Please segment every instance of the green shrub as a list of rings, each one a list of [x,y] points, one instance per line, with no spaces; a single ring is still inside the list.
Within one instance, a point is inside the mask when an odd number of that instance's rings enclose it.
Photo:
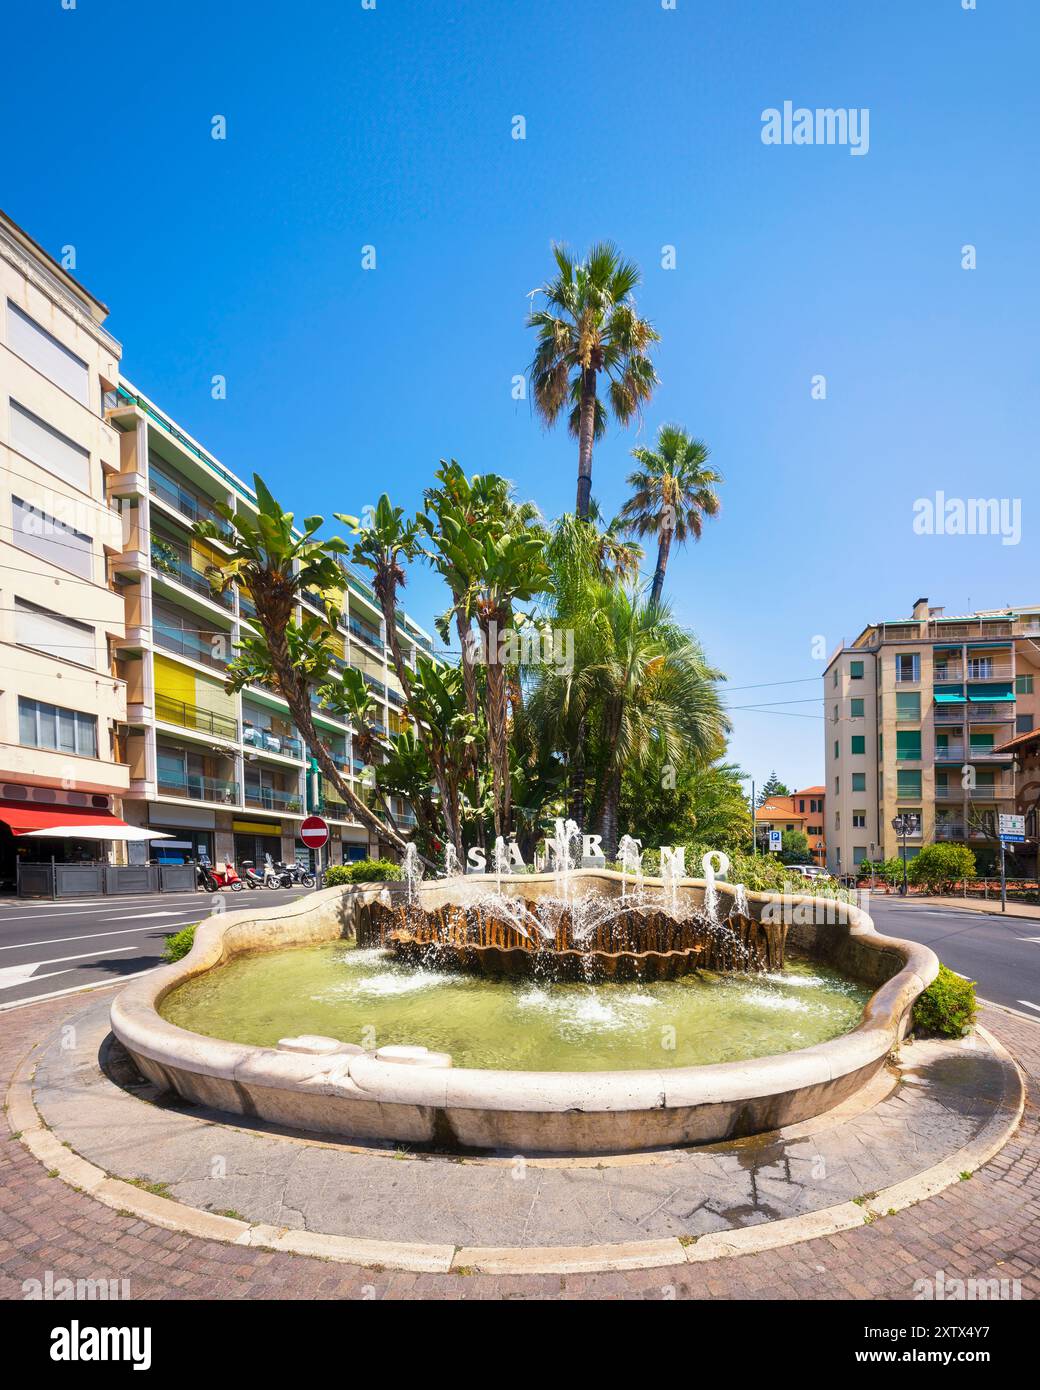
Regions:
[[[168,963],[173,963],[185,957],[193,946],[196,929],[198,924],[193,924],[167,937],[164,945],[163,958]]]
[[[395,881],[401,879],[401,870],[398,865],[387,859],[372,860],[368,859],[345,864],[331,866],[325,873],[324,880],[325,886],[337,886],[346,884],[369,882]]]
[[[957,881],[966,878],[974,878],[976,874],[975,856],[971,849],[964,846],[948,843],[936,843],[924,846],[908,866],[908,876],[911,882],[923,885],[933,891],[950,890]]]
[[[915,1031],[945,1037],[961,1037],[969,1031],[975,1021],[977,1010],[974,981],[966,980],[940,963],[938,977],[919,997],[914,1005],[912,1018]]]

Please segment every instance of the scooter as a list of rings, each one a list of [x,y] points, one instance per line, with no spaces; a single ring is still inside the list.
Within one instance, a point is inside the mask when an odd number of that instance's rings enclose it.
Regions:
[[[199,860],[197,864],[197,880],[200,887],[209,892],[215,892],[219,889],[227,887],[234,891],[239,892],[243,890],[244,885],[230,861],[225,861],[223,868],[219,870],[215,869],[208,863]]]
[[[292,879],[281,862],[275,864],[271,855],[266,854],[263,878],[264,886],[270,888],[288,888],[292,886]]]
[[[240,862],[240,867],[243,872],[242,878],[244,883],[249,889],[254,890],[265,886],[265,882],[263,876],[256,871],[253,861],[246,860]]]
[[[291,877],[293,885],[298,884],[310,888],[314,887],[315,879],[309,867],[297,861],[292,864],[282,866]]]

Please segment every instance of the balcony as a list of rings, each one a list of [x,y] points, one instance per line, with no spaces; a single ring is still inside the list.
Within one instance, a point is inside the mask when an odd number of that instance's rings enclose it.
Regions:
[[[230,591],[219,593],[214,591],[205,572],[192,565],[169,547],[156,547],[156,537],[152,537],[151,560],[153,573],[173,580],[212,602],[228,610],[233,610],[233,598]]]
[[[238,787],[237,783],[189,773],[181,776],[159,773],[157,781],[159,795],[180,797],[186,799],[211,802],[227,805],[238,804]]]
[[[302,801],[300,793],[268,786],[247,786],[245,792],[245,806],[263,810],[299,814],[302,810]]]
[[[231,646],[231,634],[225,631],[208,631],[201,629],[197,632],[175,625],[156,612],[153,623],[153,639],[156,646],[173,654],[185,657],[223,672],[226,668]]]
[[[238,740],[238,721],[214,713],[208,710],[162,695],[157,695],[155,701],[155,717],[162,722],[234,742]]]
[[[1006,681],[1012,679],[1014,673],[1010,661],[982,660],[975,660],[969,659],[967,663],[967,671],[966,680],[973,681],[1002,680]]]
[[[963,823],[957,822],[937,821],[935,827],[935,840],[939,842],[963,841],[965,837],[965,827]]]
[[[303,744],[299,738],[283,735],[268,729],[258,728],[250,724],[245,724],[243,728],[242,740],[245,745],[267,752],[299,760],[303,755]]]
[[[938,665],[933,666],[933,682],[939,684],[954,682],[960,682],[964,680],[963,667],[958,663],[949,663],[944,666]]]
[[[191,522],[210,521],[216,525],[223,539],[230,542],[232,534],[230,527],[214,508],[194,494],[188,492],[165,474],[150,465],[149,472],[149,490],[152,495]]]
[[[939,762],[963,763],[968,760],[966,756],[966,746],[961,742],[951,743],[944,747],[936,747],[934,751],[934,761]]]
[[[984,703],[973,703],[968,705],[968,718],[971,723],[1013,723],[1015,718],[1015,702],[1011,700],[992,704]]]
[[[967,704],[959,704],[954,706],[935,706],[933,718],[936,725],[963,725],[967,709]]]
[[[379,632],[372,629],[351,616],[346,624],[352,635],[369,644],[377,651],[382,652],[382,642]]]

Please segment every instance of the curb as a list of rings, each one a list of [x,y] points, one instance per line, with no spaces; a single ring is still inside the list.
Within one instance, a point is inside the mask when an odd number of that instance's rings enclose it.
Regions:
[[[994,1120],[1004,1119],[996,1135],[983,1134],[919,1175],[864,1198],[794,1217],[686,1240],[676,1238],[585,1246],[537,1247],[462,1247],[365,1239],[283,1228],[221,1216],[149,1192],[105,1172],[61,1143],[43,1122],[32,1096],[32,1051],[18,1064],[7,1092],[7,1118],[12,1133],[53,1175],[111,1208],[169,1230],[229,1244],[263,1248],[359,1266],[409,1272],[443,1274],[580,1274],[679,1266],[774,1249],[857,1228],[933,1196],[982,1166],[1006,1144],[1021,1122],[1026,1096],[1025,1078],[1015,1059],[988,1030],[978,1025],[977,1033],[1005,1064],[1008,1076],[1017,1081],[1017,1096],[1006,1097]]]

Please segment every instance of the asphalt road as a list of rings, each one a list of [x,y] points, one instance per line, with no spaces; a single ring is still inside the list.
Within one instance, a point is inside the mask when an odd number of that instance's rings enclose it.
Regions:
[[[1040,1020],[1040,906],[1035,919],[959,910],[875,895],[870,898],[869,911],[878,932],[912,940],[929,946],[949,968],[976,981],[979,996]]]
[[[238,892],[190,893],[119,897],[51,903],[47,901],[9,898],[0,899],[0,1010],[63,993],[114,982],[160,965],[165,937],[210,915],[219,900],[227,911],[291,901],[312,890],[257,889]]]

